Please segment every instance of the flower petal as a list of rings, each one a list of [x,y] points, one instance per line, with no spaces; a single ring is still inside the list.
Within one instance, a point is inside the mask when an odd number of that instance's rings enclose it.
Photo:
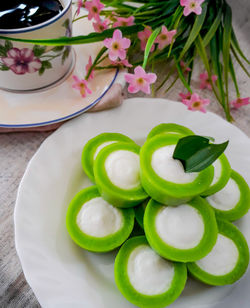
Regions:
[[[27,67],[28,73],[33,73],[37,71],[41,68],[42,65],[40,60],[36,59],[37,60],[32,61],[27,64]]]
[[[118,40],[122,39],[122,32],[118,29],[114,31],[113,35],[113,39]]]

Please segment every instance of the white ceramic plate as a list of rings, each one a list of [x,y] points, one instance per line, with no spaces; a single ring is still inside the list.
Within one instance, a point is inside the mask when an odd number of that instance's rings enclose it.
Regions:
[[[96,72],[94,79],[90,81],[89,86],[93,93],[83,99],[77,90],[72,89],[73,80],[72,75],[76,75],[82,79],[85,75],[85,67],[88,62],[88,59],[91,54],[93,60],[102,47],[102,43],[91,44],[79,45],[74,46],[76,61],[72,74],[66,76],[62,83],[54,87],[41,92],[27,93],[14,93],[0,90],[0,127],[13,128],[23,128],[28,127],[43,126],[67,120],[80,114],[86,111],[98,103],[110,88],[117,78],[119,71],[115,69]],[[88,34],[93,31],[92,24],[85,19],[73,23],[73,36]]]
[[[214,136],[217,143],[229,139],[230,143],[226,153],[233,168],[242,174],[250,184],[250,142],[248,137],[235,127],[214,114],[187,111],[186,107],[179,103],[161,99],[136,98],[124,101],[123,105],[119,108],[94,114],[85,114],[65,124],[49,137],[42,145],[30,162],[20,185],[15,210],[15,230],[16,248],[27,280],[41,304],[45,308],[64,308],[68,307],[101,308],[128,308],[133,306],[123,298],[116,287],[113,276],[114,259],[116,252],[101,254],[90,253],[80,248],[73,243],[66,231],[65,218],[68,204],[75,194],[84,187],[91,185],[81,168],[81,152],[84,145],[89,139],[102,132],[118,132],[126,134],[137,142],[141,144],[150,130],[156,125],[163,122],[172,122],[188,126],[198,134]],[[235,286],[215,287],[209,287],[190,279],[181,297],[170,307],[188,308],[199,307],[236,307],[240,303],[241,308],[247,308],[250,300],[249,288],[250,284],[250,278],[248,273]],[[239,221],[238,225],[250,244],[250,214]]]

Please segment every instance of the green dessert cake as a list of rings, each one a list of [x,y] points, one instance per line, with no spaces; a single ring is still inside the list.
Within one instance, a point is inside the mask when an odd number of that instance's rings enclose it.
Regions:
[[[185,136],[190,135],[194,135],[194,132],[192,131],[188,128],[184,126],[178,124],[172,123],[163,123],[154,127],[149,133],[147,137],[147,139],[149,139],[159,134],[165,133],[172,134],[179,134]]]
[[[148,196],[142,187],[140,180],[140,168],[139,157],[140,147],[134,143],[124,143],[118,142],[107,146],[101,150],[99,154],[98,154],[94,163],[94,174],[97,186],[103,198],[108,202],[115,206],[124,208],[128,207],[132,207],[139,204],[147,198]]]
[[[141,180],[143,187],[150,197],[161,203],[168,205],[176,205],[181,204],[190,200],[194,197],[201,194],[204,191],[208,189],[213,179],[213,167],[210,166],[199,172],[186,173],[180,160],[178,160],[173,158],[173,154],[177,143],[181,137],[181,135],[167,134],[160,134],[147,140],[141,149],[140,154],[141,176]]]
[[[144,236],[132,238],[126,241],[119,251],[115,260],[115,280],[119,290],[128,301],[139,307],[152,308],[162,308],[170,304],[179,297],[186,283],[187,275],[186,265],[183,263],[178,263],[163,259],[149,246],[147,241]]]
[[[66,223],[67,229],[71,237],[77,245],[87,250],[95,252],[105,252],[110,251],[120,246],[129,236],[133,229],[134,223],[134,209],[118,209],[101,198],[100,194],[96,186],[91,186],[80,191],[72,200],[68,208],[66,219]]]
[[[210,253],[199,261],[188,263],[188,269],[192,276],[201,281],[207,284],[217,286],[222,285],[231,284],[240,279],[247,269],[249,261],[249,249],[246,240],[242,234],[232,223],[221,220],[218,220],[218,236],[216,244]]]
[[[93,168],[94,161],[97,155],[101,149],[110,144],[117,142],[130,142],[134,143],[135,142],[128,137],[122,134],[118,133],[102,133],[89,140],[85,145],[82,152],[82,156],[81,160],[83,169],[92,182],[95,182]]]
[[[223,188],[227,183],[230,177],[231,172],[231,168],[229,163],[224,153],[213,163],[214,171],[214,177],[212,182],[210,186],[207,190],[202,193],[202,196],[206,196],[214,194]]]
[[[152,199],[149,202],[146,208],[144,216],[144,228],[145,234],[150,245],[159,255],[170,260],[181,262],[186,262],[198,260],[207,255],[212,249],[216,241],[218,231],[215,216],[213,210],[204,199],[200,197],[193,198],[193,200],[181,205],[175,207],[169,206],[164,206]]]
[[[212,195],[208,196],[206,199],[213,208],[217,217],[231,221],[237,220],[242,217],[248,212],[250,205],[250,190],[248,185],[241,175],[232,169],[230,178],[225,187],[221,190]]]
[[[137,222],[142,229],[144,229],[143,224],[143,220],[145,211],[147,204],[149,201],[149,199],[147,199],[140,204],[138,206],[134,207],[135,214],[135,218]]]

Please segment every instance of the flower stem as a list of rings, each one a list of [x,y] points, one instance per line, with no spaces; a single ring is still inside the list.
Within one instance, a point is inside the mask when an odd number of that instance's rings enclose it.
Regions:
[[[99,52],[96,57],[92,65],[87,73],[86,78],[85,76],[85,80],[89,80],[88,79],[91,73],[97,64],[98,61],[106,51],[108,49],[105,47],[103,47]]]

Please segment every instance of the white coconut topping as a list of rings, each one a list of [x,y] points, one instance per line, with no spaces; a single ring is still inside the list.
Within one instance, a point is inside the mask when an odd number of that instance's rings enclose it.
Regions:
[[[82,232],[91,236],[98,237],[104,237],[114,233],[121,229],[123,224],[123,217],[121,211],[108,203],[100,197],[96,197],[83,204],[83,205],[77,216],[77,224]]]
[[[219,276],[225,275],[231,272],[235,268],[239,255],[238,249],[233,241],[229,238],[221,234],[218,234],[217,242],[210,253],[205,257],[195,263],[202,269],[202,270],[212,275]]]
[[[147,245],[141,245],[134,249],[131,253],[128,260],[127,271],[130,282],[134,288],[140,293],[147,295],[155,295],[160,294],[166,292],[170,288],[174,275],[174,267],[173,263],[162,258],[158,255]]]
[[[106,141],[108,142],[103,142],[102,144],[98,146],[95,152],[93,157],[94,159],[95,160],[99,152],[105,147],[109,145],[118,142],[116,141]]]
[[[173,154],[175,149],[175,145],[168,145],[170,146],[165,146],[158,149],[153,153],[151,163],[153,169],[157,175],[167,181],[173,182],[175,183],[182,184],[186,183],[193,182],[198,175],[198,173],[197,172],[189,173],[185,173],[185,171],[182,164],[179,160],[175,159],[173,159]]]
[[[214,175],[213,180],[210,186],[212,186],[216,184],[219,180],[221,176],[222,171],[222,167],[220,159],[218,159],[212,164],[214,168]]]
[[[138,187],[140,184],[140,170],[139,155],[131,151],[125,150],[118,150],[111,153],[107,158],[105,162],[105,168],[108,176],[110,180],[114,185],[126,190],[132,189]]]
[[[203,236],[204,232],[204,223],[201,215],[196,209],[191,206],[187,204],[183,204],[176,207],[167,206],[163,206],[156,215],[155,220],[156,231],[162,240],[167,244],[173,247],[180,249],[190,249],[197,246],[201,240]]]
[[[216,193],[206,198],[210,205],[217,209],[224,211],[227,211],[232,209],[236,206],[240,199],[241,193],[237,183],[231,178],[230,178],[228,182],[224,188]]]

